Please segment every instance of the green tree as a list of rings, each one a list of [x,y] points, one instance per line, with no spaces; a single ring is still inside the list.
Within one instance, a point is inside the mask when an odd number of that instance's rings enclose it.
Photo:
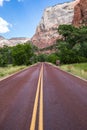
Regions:
[[[55,64],[56,64],[56,60],[59,60],[59,58],[55,53],[51,53],[53,54],[48,55],[47,61],[52,63]]]
[[[87,29],[86,25],[84,28],[84,26],[79,28],[77,28],[71,25],[60,25],[58,29],[59,33],[63,36],[63,40],[61,40],[59,45],[58,46],[58,54],[60,57],[61,62],[66,64],[69,63],[85,62],[87,61]]]
[[[79,42],[79,28],[77,28],[71,25],[60,25],[58,29],[58,32],[63,36],[65,41],[68,43],[68,46],[71,50],[73,48],[75,44]]]
[[[28,44],[19,44],[14,47],[13,47],[12,51],[13,63],[15,65],[20,65],[24,64],[28,65],[33,63],[33,58],[34,60],[33,55],[34,57],[34,51],[32,45],[27,43]]]
[[[19,45],[15,45],[17,46],[13,47],[12,53],[13,63],[15,65],[20,65],[25,64],[26,56],[24,50],[23,45],[17,44]]]
[[[37,57],[37,58],[39,62],[43,62],[47,61],[47,55],[45,54],[39,54]]]
[[[2,47],[4,48],[0,48],[0,66],[7,66],[7,64],[11,63],[11,57],[10,48],[7,46]]]

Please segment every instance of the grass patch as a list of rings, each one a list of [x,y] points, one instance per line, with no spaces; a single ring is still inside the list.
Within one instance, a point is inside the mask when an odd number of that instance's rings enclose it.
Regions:
[[[23,69],[27,67],[25,66],[14,66],[10,65],[6,67],[0,67],[0,78],[2,78],[6,76],[10,75],[16,72],[18,72],[18,71]]]
[[[64,65],[60,66],[60,68],[75,75],[79,76],[87,80],[87,63],[78,63],[80,64],[76,64]]]

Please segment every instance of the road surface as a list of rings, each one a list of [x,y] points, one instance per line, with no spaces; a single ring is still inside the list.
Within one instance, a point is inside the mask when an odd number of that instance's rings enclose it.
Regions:
[[[0,82],[0,130],[87,130],[87,81],[84,81],[56,68],[49,64],[45,63],[37,63],[39,64],[33,66],[14,75],[8,78],[1,81]]]

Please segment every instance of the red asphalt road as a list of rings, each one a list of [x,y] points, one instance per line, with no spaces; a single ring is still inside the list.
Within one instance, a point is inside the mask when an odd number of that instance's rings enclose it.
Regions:
[[[43,130],[87,130],[87,82],[73,76],[54,67],[53,66],[46,63],[43,63],[44,72],[43,75],[43,125]],[[29,130],[30,128],[31,121],[34,104],[35,97],[36,93],[39,75],[41,67],[41,63],[38,64],[32,67],[10,77],[2,81],[0,81],[0,130]],[[35,130],[38,130],[38,124],[36,121],[36,126]],[[37,115],[37,121],[38,119],[38,113]]]

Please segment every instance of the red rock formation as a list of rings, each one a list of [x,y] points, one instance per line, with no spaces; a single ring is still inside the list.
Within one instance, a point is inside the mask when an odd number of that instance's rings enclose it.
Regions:
[[[73,25],[77,26],[86,25],[87,25],[87,0],[80,0],[78,4],[75,6],[74,10],[74,14]]]
[[[52,45],[54,43],[55,43],[56,40],[61,38],[62,37],[58,35],[58,33],[57,28],[54,32],[54,30],[44,31],[45,32],[41,31],[43,32],[39,31],[41,32],[36,32],[32,39],[31,40],[33,44],[34,42],[34,45],[39,46],[37,47],[42,48]]]

